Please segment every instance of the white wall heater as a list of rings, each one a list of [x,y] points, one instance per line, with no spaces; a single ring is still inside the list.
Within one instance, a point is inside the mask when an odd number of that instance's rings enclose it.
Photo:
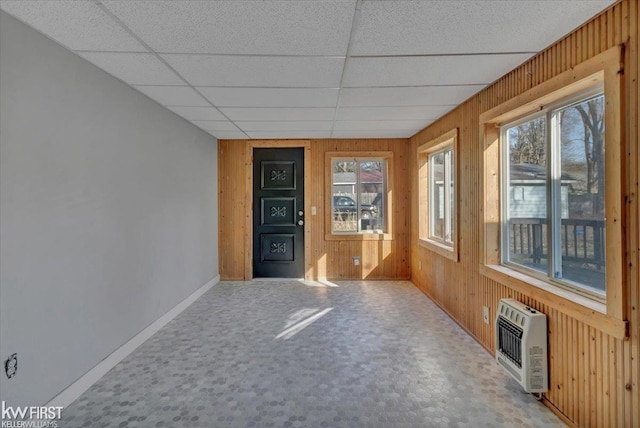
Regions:
[[[514,299],[501,299],[497,313],[495,326],[496,330],[496,361],[501,366],[521,385],[526,392],[533,393],[544,392],[548,390],[547,330],[547,319],[545,315],[529,307]]]

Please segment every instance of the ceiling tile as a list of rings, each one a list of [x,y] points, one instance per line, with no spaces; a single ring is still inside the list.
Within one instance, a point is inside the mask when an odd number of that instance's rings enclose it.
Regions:
[[[342,55],[346,54],[356,0],[290,1],[103,1],[104,4],[130,28],[155,50],[161,52],[205,53],[223,54]]]
[[[241,130],[236,127],[232,122],[226,120],[224,121],[199,120],[192,120],[191,122],[202,129],[208,131],[225,131],[241,132]]]
[[[350,121],[336,121],[334,124],[334,130],[347,131],[365,131],[369,130],[373,131],[378,130],[404,130],[408,129],[413,130],[418,130],[423,128],[428,124],[434,121],[429,119],[425,119],[423,120],[402,120],[388,121],[372,120]]]
[[[355,30],[351,50],[351,55],[414,55],[468,53],[535,52],[541,50],[595,15],[616,0],[577,1],[573,0],[519,1],[492,0],[458,1],[437,1],[367,1],[362,4],[358,25]]]
[[[212,107],[167,107],[172,111],[184,118],[191,121],[196,121],[200,120],[205,121],[225,121],[228,119],[223,115],[216,109]]]
[[[333,120],[334,112],[334,108],[237,108],[233,107],[219,109],[233,121],[280,121],[313,120]]]
[[[134,86],[136,89],[165,106],[210,106],[210,104],[195,91],[192,88],[184,86]]]
[[[331,131],[333,122],[331,121],[236,121],[236,124],[244,131],[322,131]]]
[[[389,120],[417,120],[438,119],[455,106],[402,106],[400,107],[345,107],[339,109],[336,116],[336,120],[378,120],[382,121]]]
[[[1,9],[17,18],[61,44],[72,50],[117,51],[148,51],[138,41],[127,32],[96,4],[90,1],[65,0],[57,1],[3,0],[0,4]]]
[[[508,54],[502,55],[437,56],[431,57],[394,57],[372,58],[350,58],[345,76],[344,87],[407,86],[480,84],[487,84],[492,82],[528,59],[532,55],[524,54]]]
[[[314,87],[335,88],[339,87],[344,62],[344,58],[334,57],[280,57],[246,56],[181,55],[170,54],[161,56],[193,86],[241,86],[264,87]]]
[[[409,106],[432,105],[457,105],[469,98],[483,89],[486,85],[467,85],[465,86],[446,86],[412,87],[374,88],[344,88],[341,93],[340,103],[341,107],[360,106]]]
[[[212,87],[197,87],[198,90],[216,106],[231,107],[336,107],[339,89],[319,88],[234,88]]]
[[[339,92],[356,0],[239,1],[21,0],[0,0],[1,8],[79,54],[219,138],[247,139],[240,127],[255,138],[326,138],[332,129],[335,138],[408,137],[529,58],[532,52],[541,50],[616,0],[555,0],[535,1],[501,0],[362,1],[353,36],[349,62],[343,79],[344,88]],[[203,95],[191,88],[113,19],[103,8],[108,8],[134,33],[162,54],[162,58]],[[340,110],[335,111],[340,94]],[[207,99],[222,109],[214,109]]]
[[[366,130],[364,131],[334,131],[332,134],[332,138],[402,138],[408,138],[414,135],[417,131],[409,130]]]
[[[232,139],[245,140],[250,138],[246,135],[246,134],[242,132],[224,131],[206,131],[208,132],[212,135],[219,139]]]
[[[181,79],[153,54],[149,53],[80,52],[79,55],[107,72],[129,84],[164,85],[181,85],[185,82]]]
[[[263,139],[296,138],[330,138],[331,132],[329,131],[274,131],[276,132],[268,131],[248,131],[247,134],[253,139]]]

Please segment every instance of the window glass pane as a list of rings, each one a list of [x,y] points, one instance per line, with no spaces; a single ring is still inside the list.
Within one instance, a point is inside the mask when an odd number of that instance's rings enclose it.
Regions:
[[[333,211],[332,226],[332,231],[339,233],[377,232],[383,234],[386,230],[385,218],[386,202],[386,164],[385,160],[354,159],[356,160],[332,160],[332,207]]]
[[[604,115],[604,98],[602,95],[559,110],[556,114],[560,121],[561,177],[561,237],[562,264],[561,277],[584,285],[601,293],[605,292],[605,204]]]
[[[510,127],[506,131],[506,136],[508,143],[508,158],[509,177],[505,196],[508,200],[507,226],[508,246],[507,260],[543,272],[548,273],[547,222],[547,171],[546,122],[545,116]]]
[[[430,225],[429,232],[430,236],[441,240],[445,240],[445,190],[444,186],[445,172],[444,168],[445,160],[445,153],[441,152],[430,156],[429,162],[430,164],[430,181],[429,185],[430,195]]]
[[[455,237],[455,182],[454,153],[453,148],[448,148],[440,152],[434,153],[429,156],[429,180],[428,184],[429,204],[429,239],[437,240],[446,245],[453,246],[453,242]]]
[[[333,160],[332,176],[333,198],[332,204],[333,210],[332,228],[333,232],[358,232],[358,225],[356,197],[356,188],[357,184],[356,177],[356,161],[351,161]]]
[[[361,226],[361,231],[373,231],[382,232],[384,229],[384,196],[385,192],[384,177],[384,162],[379,160],[373,161],[362,160],[360,163],[360,193],[359,197],[360,205],[359,209]]]
[[[449,226],[449,236],[447,240],[449,243],[453,243],[455,236],[455,197],[455,159],[453,150],[449,150],[448,162],[449,178],[449,184],[450,194],[449,201],[450,199],[449,208],[448,218]]]

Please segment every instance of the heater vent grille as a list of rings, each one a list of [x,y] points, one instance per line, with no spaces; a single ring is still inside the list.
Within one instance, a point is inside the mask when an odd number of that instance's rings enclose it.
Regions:
[[[498,322],[498,350],[503,353],[505,357],[515,364],[518,368],[522,367],[522,346],[523,329],[508,321],[499,315]]]

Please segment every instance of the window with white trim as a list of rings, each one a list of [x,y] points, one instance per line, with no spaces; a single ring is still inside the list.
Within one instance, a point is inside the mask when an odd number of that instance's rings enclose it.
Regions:
[[[333,157],[331,161],[331,184],[332,188],[331,207],[331,230],[333,234],[385,233],[387,229],[386,213],[387,209],[387,160],[383,158],[347,158]]]
[[[419,193],[418,222],[420,244],[446,257],[457,260],[457,209],[456,204],[457,190],[456,164],[457,128],[419,146],[417,154],[418,164]]]
[[[449,247],[453,247],[455,232],[455,193],[454,186],[455,182],[454,167],[454,152],[452,144],[439,151],[429,154],[428,159],[429,169],[429,184],[428,188],[429,196],[429,239],[439,242]]]
[[[597,328],[616,338],[628,337],[628,279],[625,274],[628,261],[629,238],[625,234],[625,212],[630,183],[625,172],[629,162],[625,155],[625,136],[624,46],[615,46],[510,99],[482,112],[479,118],[483,147],[483,193],[480,272],[487,277],[563,312],[575,319]],[[516,141],[509,141],[509,131],[515,140],[523,130],[523,145],[527,122],[541,118],[544,123],[544,154],[531,149],[520,158]],[[512,226],[534,217],[532,208],[542,195],[546,214],[538,223],[534,245],[534,231],[526,239],[527,226]],[[521,198],[509,199],[511,190],[516,187],[522,188]],[[512,165],[533,164],[532,168],[512,172]],[[543,181],[544,191],[534,187],[536,176]],[[525,248],[528,241],[532,243],[531,250]],[[518,125],[525,125],[520,131]]]
[[[605,218],[605,102],[602,87],[596,87],[588,92],[560,100],[531,115],[501,126],[500,136],[502,151],[501,209],[502,213],[501,253],[503,264],[582,294],[603,299],[606,295]]]

